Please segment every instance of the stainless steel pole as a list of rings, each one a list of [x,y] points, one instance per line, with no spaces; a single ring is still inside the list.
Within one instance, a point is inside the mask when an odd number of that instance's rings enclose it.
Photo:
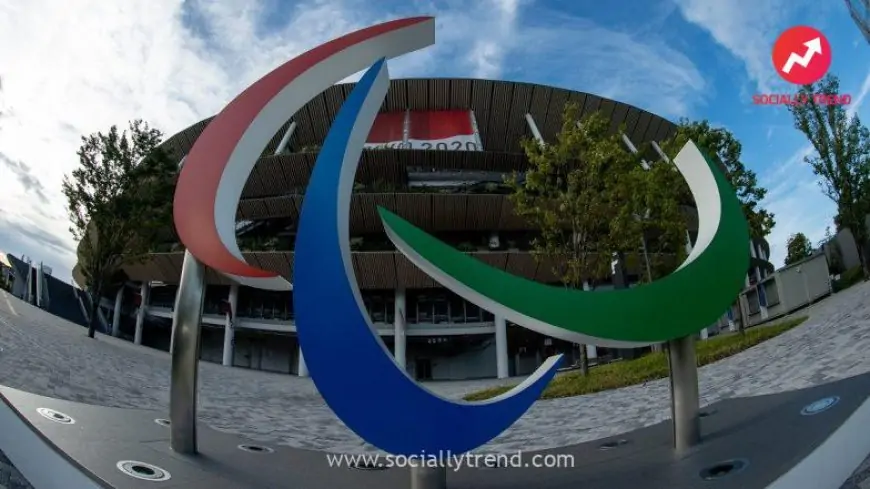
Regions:
[[[670,373],[671,401],[674,441],[676,451],[683,451],[699,443],[700,439],[699,394],[698,377],[694,337],[688,336],[667,342]]]
[[[193,454],[197,453],[196,419],[198,387],[198,363],[200,355],[200,343],[201,323],[204,295],[205,266],[186,250],[184,258],[179,288],[177,293],[173,319],[171,357],[170,416],[170,446],[176,453]]]
[[[447,467],[443,466],[435,467],[431,467],[411,466],[411,489],[446,489],[447,485]]]

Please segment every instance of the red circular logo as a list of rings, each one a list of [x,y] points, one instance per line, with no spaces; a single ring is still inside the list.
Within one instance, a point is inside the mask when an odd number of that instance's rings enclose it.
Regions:
[[[772,61],[775,69],[784,80],[791,83],[800,85],[811,84],[821,79],[829,69],[831,62],[831,52],[830,45],[826,37],[817,29],[806,26],[795,26],[782,33],[774,44],[772,55]]]

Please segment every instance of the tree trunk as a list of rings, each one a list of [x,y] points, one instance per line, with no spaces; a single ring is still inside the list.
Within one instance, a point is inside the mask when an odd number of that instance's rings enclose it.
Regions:
[[[588,353],[585,345],[581,344],[579,348],[580,348],[580,368],[581,374],[585,376],[588,375],[589,369],[589,364]]]
[[[98,284],[96,287],[92,287],[90,293],[91,298],[90,305],[90,311],[88,328],[88,332],[87,334],[89,338],[95,338],[95,332],[98,320],[98,315],[101,293],[101,288]]]
[[[738,333],[742,335],[745,334],[744,312],[742,304],[742,299],[741,294],[738,294],[737,301],[739,318],[738,319]]]

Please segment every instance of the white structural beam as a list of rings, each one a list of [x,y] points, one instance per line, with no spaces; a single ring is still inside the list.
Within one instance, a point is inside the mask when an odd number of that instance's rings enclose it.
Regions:
[[[531,114],[527,113],[525,116],[526,121],[533,136],[540,144],[544,144],[545,142]]]
[[[628,137],[625,133],[621,133],[621,137],[623,142],[628,149],[632,154],[638,154],[638,151],[636,147]],[[641,162],[642,167],[647,170],[649,169],[649,163],[644,159],[642,159]]]
[[[284,153],[295,130],[298,124],[293,120],[283,136],[276,149],[273,155],[278,155]]]
[[[653,141],[652,140],[651,144],[654,149],[662,159],[664,161],[668,163],[672,162],[671,161],[669,157],[665,154],[657,142]]]

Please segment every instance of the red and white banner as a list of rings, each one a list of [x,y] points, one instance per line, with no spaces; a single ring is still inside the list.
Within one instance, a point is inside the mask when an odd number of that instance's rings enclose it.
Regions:
[[[422,111],[409,113],[409,133],[407,141],[412,149],[455,150],[466,151],[478,151],[482,150],[478,136],[475,131],[472,112],[467,110],[447,110],[443,111]]]
[[[363,148],[400,148],[404,142],[405,125],[406,119],[406,111],[400,112],[378,113],[366,142]]]
[[[416,111],[383,113],[379,114],[367,139],[366,148],[382,148],[463,151],[482,151],[482,146],[475,125],[473,112],[468,110],[443,110],[441,111]]]

